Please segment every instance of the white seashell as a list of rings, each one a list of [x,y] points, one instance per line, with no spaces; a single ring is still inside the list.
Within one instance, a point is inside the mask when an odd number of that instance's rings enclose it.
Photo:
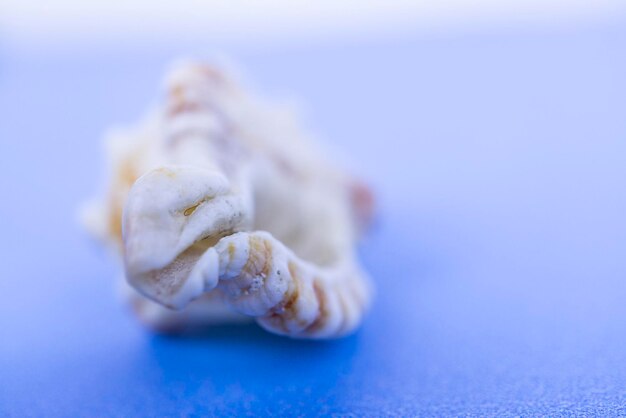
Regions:
[[[250,98],[223,73],[213,67],[185,63],[167,77],[167,94],[164,105],[135,130],[111,141],[109,160],[111,168],[108,190],[102,202],[92,204],[85,217],[89,222],[89,229],[117,249],[123,260],[126,280],[134,290],[129,290],[131,301],[141,319],[156,329],[167,331],[231,321],[251,317],[269,331],[298,338],[331,338],[347,334],[358,326],[371,300],[372,288],[354,253],[354,246],[370,215],[372,203],[368,189],[325,161],[310,141],[299,132],[285,111]]]

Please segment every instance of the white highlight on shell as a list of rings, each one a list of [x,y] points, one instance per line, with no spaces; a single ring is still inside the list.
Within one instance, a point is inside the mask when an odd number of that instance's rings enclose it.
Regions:
[[[184,64],[167,77],[165,104],[133,132],[115,140],[110,154],[111,176],[108,190],[102,201],[92,205],[88,217],[90,229],[118,250],[123,259],[126,280],[136,291],[129,291],[131,302],[140,318],[154,328],[165,331],[210,325],[250,317],[271,332],[298,338],[333,338],[350,333],[359,325],[371,299],[372,287],[354,255],[354,246],[371,213],[372,199],[367,188],[327,162],[297,127],[286,111],[251,98],[218,69],[198,64]]]

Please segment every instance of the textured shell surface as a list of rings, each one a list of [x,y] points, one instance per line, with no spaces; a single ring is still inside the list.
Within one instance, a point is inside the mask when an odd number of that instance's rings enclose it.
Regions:
[[[166,77],[164,98],[157,108],[135,127],[107,138],[108,185],[100,198],[91,202],[84,216],[86,227],[117,254],[123,265],[125,292],[135,313],[147,326],[162,332],[174,332],[228,322],[254,320],[267,331],[296,338],[333,338],[348,334],[358,327],[372,299],[372,284],[355,255],[355,245],[369,223],[374,199],[367,186],[331,163],[311,139],[304,134],[289,109],[253,97],[220,68],[189,62],[177,65]]]

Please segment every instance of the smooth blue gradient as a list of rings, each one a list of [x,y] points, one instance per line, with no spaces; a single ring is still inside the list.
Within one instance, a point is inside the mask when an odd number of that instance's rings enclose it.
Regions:
[[[362,259],[378,285],[377,301],[359,333],[346,339],[327,342],[295,341],[271,335],[253,326],[217,328],[206,335],[187,339],[153,336],[140,327],[115,295],[116,266],[103,250],[92,243],[76,223],[76,207],[103,183],[100,137],[108,127],[135,122],[155,96],[162,74],[171,59],[191,49],[211,54],[217,45],[137,48],[126,46],[59,52],[5,46],[0,52],[0,268],[0,416],[109,416],[302,415],[351,414],[355,416],[566,415],[626,415],[626,28],[623,24],[548,31],[498,31],[348,44],[266,49],[218,46],[237,61],[255,85],[272,97],[294,96],[305,103],[306,122],[323,140],[347,156],[376,189],[380,208],[377,224],[361,248]]]

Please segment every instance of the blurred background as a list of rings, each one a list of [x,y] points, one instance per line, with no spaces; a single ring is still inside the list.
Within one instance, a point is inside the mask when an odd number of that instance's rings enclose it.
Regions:
[[[0,192],[1,259],[0,297],[0,416],[191,416],[220,415],[489,416],[626,415],[626,85],[626,3],[618,0],[580,1],[575,0],[317,1],[146,1],[3,0],[0,6]],[[378,197],[379,219],[360,249],[362,259],[378,285],[378,299],[360,332],[346,339],[328,342],[301,342],[273,336],[253,326],[221,327],[191,339],[156,337],[140,327],[115,295],[116,264],[77,226],[77,206],[100,190],[104,174],[101,138],[110,127],[133,124],[158,97],[161,78],[171,61],[182,56],[209,60],[225,57],[235,63],[254,87],[266,96],[300,102],[305,126],[339,153],[348,156],[355,171],[372,184]]]

